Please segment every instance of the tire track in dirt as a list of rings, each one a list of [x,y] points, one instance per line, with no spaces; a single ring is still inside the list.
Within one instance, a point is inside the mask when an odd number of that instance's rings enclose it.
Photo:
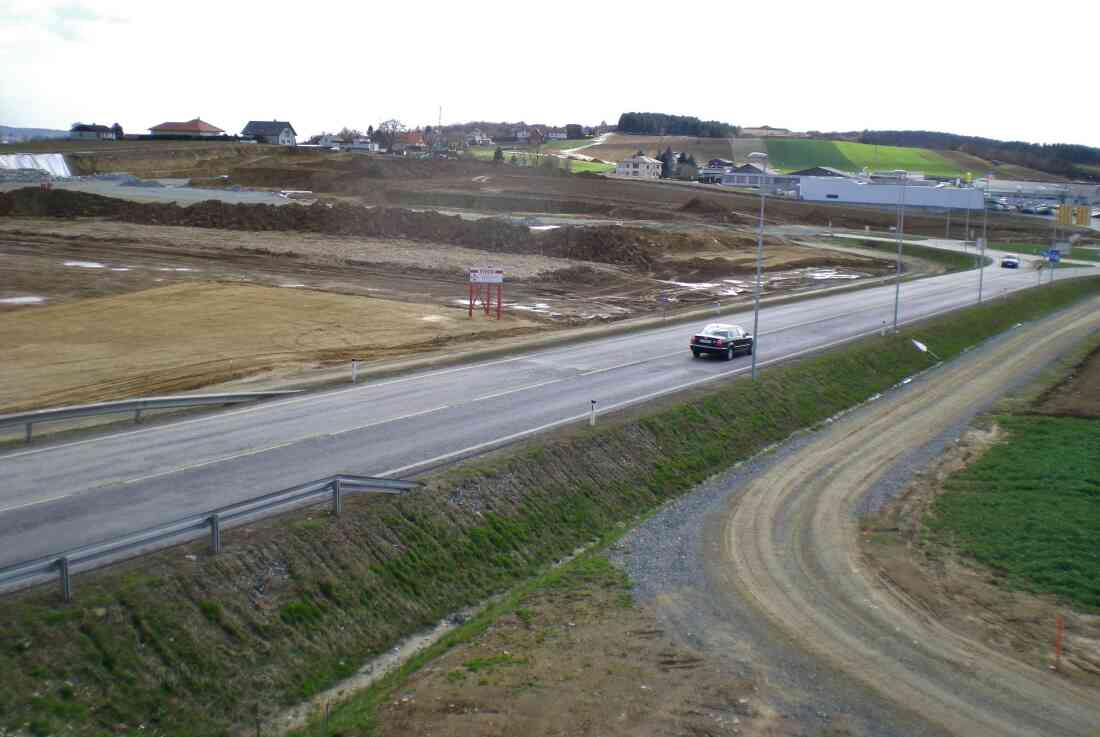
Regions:
[[[1061,317],[1054,326],[1048,321],[1031,325],[943,370],[939,377],[836,424],[795,455],[758,476],[733,501],[723,526],[721,552],[708,563],[722,569],[719,578],[753,611],[818,660],[851,676],[894,704],[951,733],[969,736],[1007,737],[1011,735],[1086,735],[1100,723],[1100,701],[1096,694],[955,633],[907,600],[902,592],[875,578],[864,564],[859,548],[858,506],[877,481],[912,449],[921,446],[967,415],[973,405],[990,401],[1015,379],[1042,366],[1099,323],[1094,301]]]

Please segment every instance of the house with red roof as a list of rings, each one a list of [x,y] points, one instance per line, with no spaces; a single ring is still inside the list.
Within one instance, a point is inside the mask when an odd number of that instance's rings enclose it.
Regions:
[[[205,138],[224,135],[225,131],[197,118],[184,122],[165,122],[150,128],[150,132],[153,136]]]

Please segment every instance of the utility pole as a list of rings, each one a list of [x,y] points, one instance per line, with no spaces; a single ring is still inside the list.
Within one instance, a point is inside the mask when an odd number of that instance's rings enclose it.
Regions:
[[[980,251],[978,304],[982,303],[985,260],[985,251],[987,243],[988,223],[988,201],[993,173],[989,172],[986,179],[986,190],[983,199],[983,230],[982,243]]]
[[[904,225],[904,214],[907,178],[907,172],[899,170],[903,178],[899,198],[897,237],[897,255],[895,289],[895,301],[893,319],[893,330],[896,335],[898,331],[898,324],[900,301],[900,285],[902,270],[902,256]]]
[[[758,335],[759,315],[759,305],[762,286],[762,272],[764,224],[767,178],[768,154],[761,152],[749,153],[748,158],[762,160],[763,164],[760,186],[761,197],[756,266],[756,281],[754,293],[754,322],[752,338],[752,364],[751,375],[753,380],[757,380],[757,360],[759,341]]]

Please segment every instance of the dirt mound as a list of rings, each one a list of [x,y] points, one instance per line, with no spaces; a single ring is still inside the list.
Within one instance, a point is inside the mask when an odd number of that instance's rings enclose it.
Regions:
[[[25,188],[0,194],[0,216],[45,217],[99,217],[131,223],[255,231],[301,231],[337,235],[418,240],[459,245],[490,251],[541,255],[648,268],[663,249],[655,233],[639,228],[598,227],[588,228],[570,226],[543,233],[531,231],[528,227],[497,219],[466,220],[457,216],[395,208],[370,208],[344,203],[319,202],[308,206],[291,205],[233,204],[210,200],[186,207],[171,203],[138,203],[68,190]]]
[[[733,212],[727,207],[713,200],[697,197],[693,197],[679,208],[682,212],[700,215],[712,219],[717,219],[725,222],[742,224],[747,222],[746,218]]]

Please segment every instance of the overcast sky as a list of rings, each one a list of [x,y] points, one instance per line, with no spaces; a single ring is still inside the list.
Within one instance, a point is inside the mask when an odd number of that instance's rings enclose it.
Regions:
[[[144,133],[152,124],[198,117],[236,134],[249,119],[290,119],[301,137],[346,126],[362,128],[394,116],[410,126],[436,123],[441,105],[445,124],[479,119],[554,123],[616,121],[622,111],[653,111],[692,115],[747,126],[769,125],[800,130],[929,129],[1004,139],[1100,145],[1100,128],[1096,116],[1096,35],[1100,29],[1100,2],[858,2],[842,0],[744,3],[733,0],[647,3],[626,0],[521,2],[371,2],[339,3],[205,2],[0,0],[0,125],[67,129],[72,122],[121,123],[126,131]]]

